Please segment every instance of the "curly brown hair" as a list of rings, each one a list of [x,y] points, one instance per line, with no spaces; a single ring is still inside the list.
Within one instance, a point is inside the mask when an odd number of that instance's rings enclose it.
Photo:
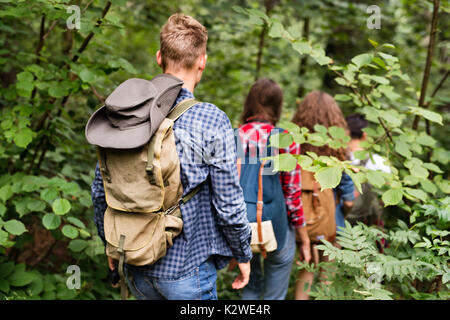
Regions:
[[[315,90],[308,94],[299,104],[297,110],[291,121],[301,127],[307,127],[312,133],[314,130],[314,125],[318,124],[327,127],[335,126],[343,128],[347,133],[348,131],[347,124],[342,112],[342,111],[333,97],[326,93],[321,91]],[[304,154],[309,151],[314,152],[320,156],[334,156],[342,161],[346,159],[346,150],[342,148],[340,149],[333,149],[326,145],[319,147],[308,144],[302,144],[301,153]]]

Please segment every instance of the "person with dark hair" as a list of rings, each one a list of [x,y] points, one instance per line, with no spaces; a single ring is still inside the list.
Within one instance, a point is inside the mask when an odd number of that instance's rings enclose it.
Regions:
[[[367,169],[374,170],[380,170],[387,173],[391,173],[390,167],[384,164],[385,160],[380,155],[376,154],[372,154],[372,157],[365,160],[361,162],[360,160],[354,158],[354,151],[363,150],[359,143],[367,139],[367,133],[362,130],[368,126],[368,122],[363,115],[355,113],[350,115],[346,117],[347,124],[349,128],[351,136],[351,140],[349,144],[350,159],[353,161],[353,164],[358,165],[363,164]]]
[[[282,90],[275,81],[264,78],[257,81],[251,88],[245,101],[242,117],[242,124],[236,131],[236,139],[238,150],[238,160],[240,151],[242,163],[237,166],[240,173],[240,183],[244,193],[244,197],[247,207],[247,213],[249,222],[260,220],[252,224],[258,228],[252,228],[252,249],[256,248],[251,263],[251,270],[249,283],[243,290],[242,299],[247,300],[263,299],[270,300],[279,300],[284,299],[287,293],[292,265],[295,255],[296,248],[295,238],[296,234],[302,241],[301,251],[307,262],[310,258],[309,239],[306,230],[301,199],[300,168],[298,164],[292,172],[276,172],[266,166],[263,158],[267,155],[274,155],[278,152],[283,153],[300,154],[300,146],[294,142],[286,149],[277,149],[269,145],[270,137],[285,130],[275,127],[281,113],[283,98]],[[261,266],[261,256],[265,258]]]

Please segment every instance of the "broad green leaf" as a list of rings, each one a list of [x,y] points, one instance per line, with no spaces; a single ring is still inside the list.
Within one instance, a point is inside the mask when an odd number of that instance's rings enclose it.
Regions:
[[[44,202],[40,200],[33,200],[27,203],[27,207],[30,211],[39,212],[44,210],[46,206]]]
[[[35,278],[32,273],[20,269],[16,269],[7,279],[9,283],[11,286],[22,287],[27,285],[31,283],[34,278]]]
[[[322,168],[317,171],[314,176],[321,186],[322,190],[324,189],[331,188],[335,188],[339,183],[341,179],[342,175],[342,168],[336,167],[325,167],[327,168]]]
[[[71,239],[75,239],[79,235],[78,230],[74,227],[69,225],[65,225],[62,229],[62,233],[67,237]]]
[[[405,188],[404,190],[410,195],[414,197],[423,201],[425,201],[428,197],[426,193],[419,189]]]
[[[364,53],[356,56],[352,59],[350,60],[359,68],[360,68],[371,63],[373,58],[373,54],[368,53]]]
[[[24,128],[19,131],[15,133],[14,137],[14,141],[16,145],[22,148],[26,148],[31,141],[33,140],[34,132],[29,128]]]
[[[274,170],[277,171],[285,171],[289,172],[295,169],[297,165],[297,161],[295,157],[291,154],[287,153],[282,153],[284,154],[280,154],[275,158],[274,163]]]
[[[84,69],[78,74],[80,78],[83,82],[89,83],[93,83],[95,80],[95,74],[91,71],[88,69]]]
[[[350,95],[340,94],[336,94],[334,97],[336,101],[348,101],[352,100],[352,97],[348,96]]]
[[[282,133],[271,135],[270,138],[270,145],[279,148],[286,148],[290,146],[293,142],[293,138],[291,134],[283,132],[280,132]]]
[[[332,126],[328,128],[328,130],[330,134],[333,139],[342,139],[344,138],[346,134],[344,129],[340,127]]]
[[[273,38],[279,38],[284,36],[285,31],[282,24],[278,21],[274,21],[271,26],[268,35]]]
[[[58,193],[57,189],[53,188],[49,188],[51,189],[45,189],[41,191],[40,196],[41,198],[47,202],[47,203],[52,204],[55,199],[58,198]]]
[[[13,193],[11,186],[12,185],[5,185],[0,188],[0,198],[4,203],[9,199],[12,197]]]
[[[86,248],[88,246],[88,242],[85,240],[79,239],[75,239],[70,242],[68,246],[69,249],[75,252],[79,252]]]
[[[295,124],[293,122],[287,121],[280,121],[279,125],[277,125],[281,128],[286,130],[291,133],[298,133],[300,132],[300,128]]]
[[[303,168],[307,168],[311,166],[313,164],[313,160],[309,157],[305,155],[301,155],[297,156],[297,157],[299,165]]]
[[[61,223],[61,219],[59,216],[52,213],[46,213],[42,219],[42,222],[45,228],[46,228],[49,230],[53,230],[59,227]]]
[[[61,199],[61,198],[55,200],[52,205],[53,212],[58,215],[63,215],[69,212],[71,208],[71,205],[69,201],[65,199]]]
[[[385,206],[396,205],[402,200],[403,194],[403,190],[401,189],[391,189],[383,193],[382,197],[383,203],[384,201]]]
[[[378,171],[369,170],[367,173],[367,178],[370,183],[376,187],[380,188],[384,185],[385,181],[382,172]]]
[[[327,129],[326,127],[322,125],[317,124],[315,125],[314,126],[314,130],[318,133],[322,133],[326,134],[327,133]]]
[[[310,44],[306,41],[299,41],[292,43],[292,45],[293,49],[303,55],[304,54],[310,54],[312,50],[312,48]]]
[[[20,235],[27,231],[27,230],[22,222],[15,219],[11,219],[13,220],[6,221],[3,227],[4,227],[5,230],[11,234],[16,235]]]
[[[68,216],[67,221],[76,226],[80,228],[86,228],[85,224],[80,220],[77,218],[73,217],[69,217]]]
[[[437,113],[423,108],[417,107],[409,107],[409,108],[413,114],[416,114],[421,116],[430,121],[443,125],[442,120],[443,122],[443,119],[441,115]]]
[[[412,154],[407,143],[402,140],[397,140],[395,143],[395,151],[407,158],[411,158]]]

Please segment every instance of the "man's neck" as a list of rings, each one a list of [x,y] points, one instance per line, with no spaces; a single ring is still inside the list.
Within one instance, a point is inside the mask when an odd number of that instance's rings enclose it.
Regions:
[[[187,89],[191,92],[193,93],[196,85],[196,74],[193,72],[189,70],[179,70],[175,71],[171,70],[166,70],[164,73],[170,74],[182,80],[184,83],[182,87]]]

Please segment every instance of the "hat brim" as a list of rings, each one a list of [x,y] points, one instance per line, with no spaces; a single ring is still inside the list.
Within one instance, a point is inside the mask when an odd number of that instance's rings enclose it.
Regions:
[[[131,149],[140,147],[147,143],[151,136],[150,129],[151,125],[149,121],[142,124],[136,127],[124,130],[120,130],[119,128],[112,126],[106,115],[106,108],[104,105],[94,113],[90,118],[86,126],[85,133],[86,138],[89,143],[95,145],[105,148],[124,149]]]

